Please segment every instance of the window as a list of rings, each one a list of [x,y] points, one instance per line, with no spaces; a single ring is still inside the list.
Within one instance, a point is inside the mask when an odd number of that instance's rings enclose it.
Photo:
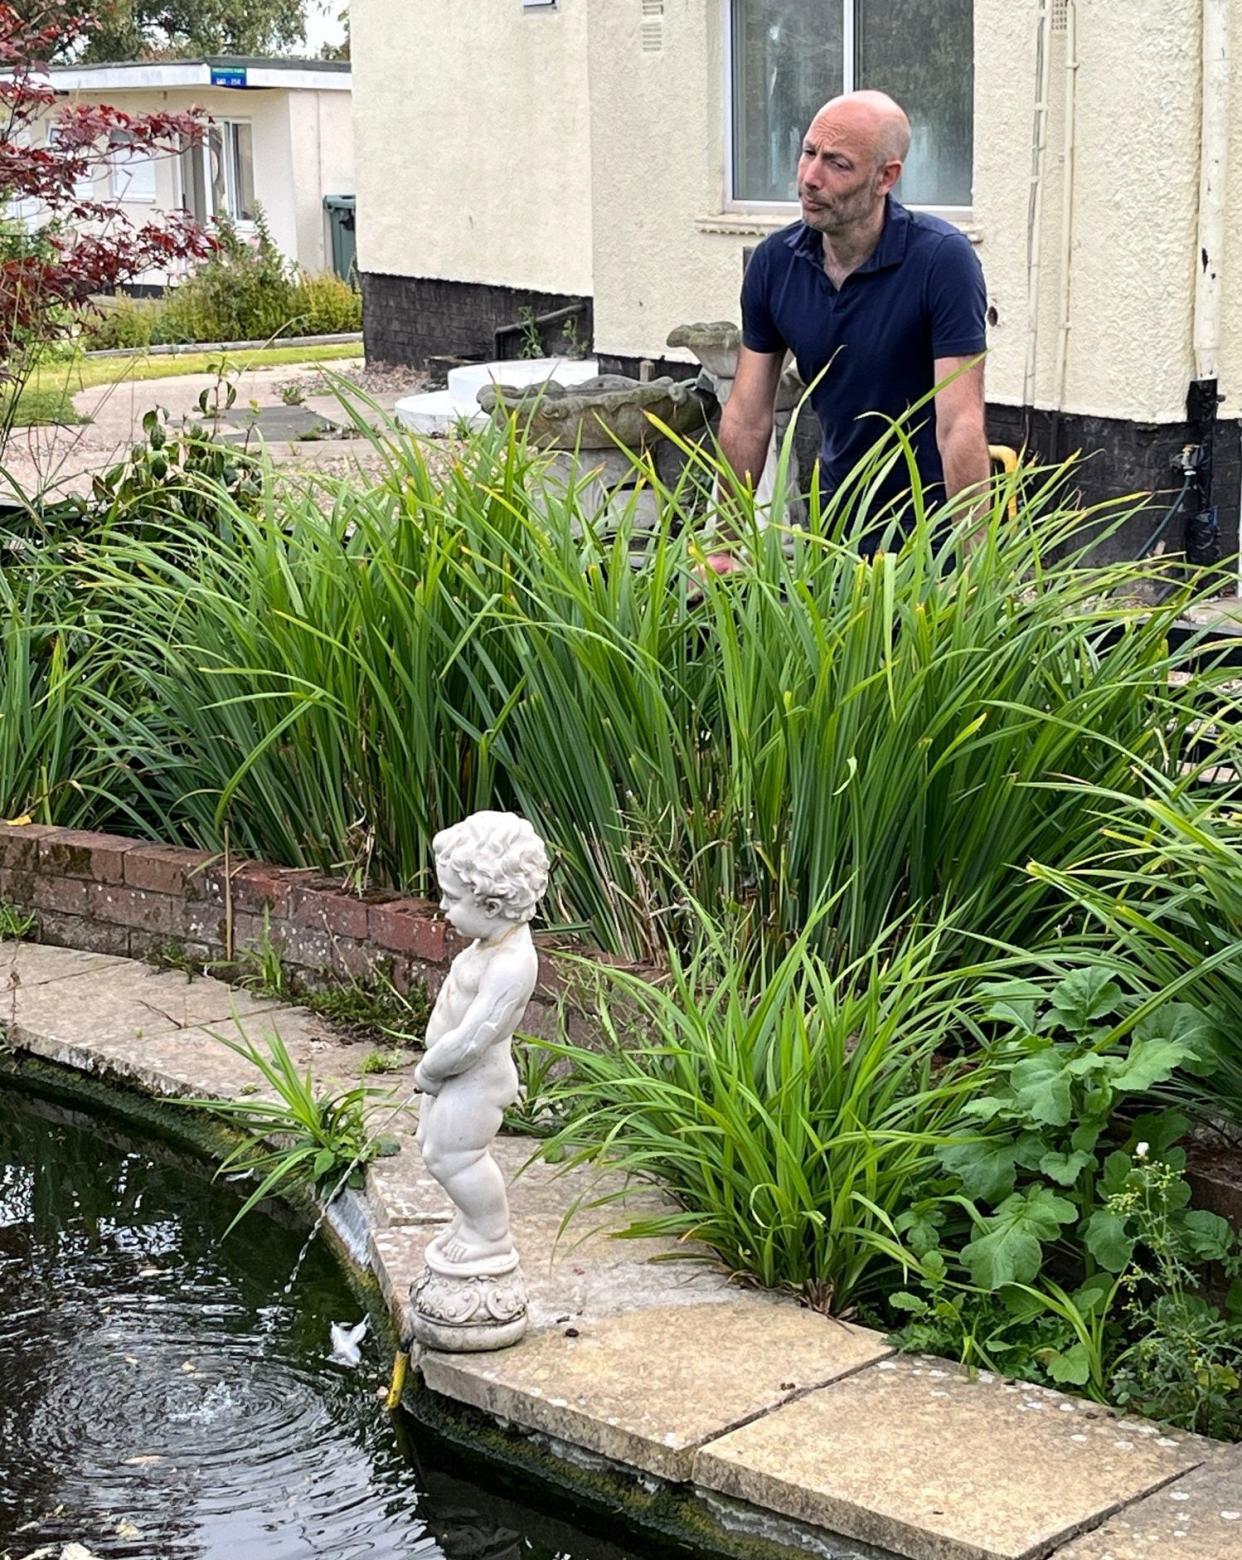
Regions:
[[[109,139],[110,151],[110,176],[112,195],[118,199],[150,202],[156,197],[156,180],[155,163],[151,155],[132,151],[132,137],[128,131],[119,128],[111,131]]]
[[[206,223],[220,216],[236,222],[253,221],[255,214],[252,126],[248,123],[237,121],[215,121],[210,124],[204,142],[181,153],[182,204],[199,223]]]
[[[89,200],[93,198],[95,193],[93,176],[89,173],[84,177],[79,178],[74,181],[73,191],[74,197],[78,200]],[[61,145],[62,141],[61,127],[55,123],[48,125],[47,138],[47,145],[49,149],[54,149]]]
[[[906,204],[941,207],[969,206],[971,199],[973,128],[973,0],[731,0],[732,198],[755,203],[788,202],[796,199],[796,167],[802,137],[817,107],[841,91],[871,86],[888,92],[904,105],[912,124],[912,145],[896,193]]]

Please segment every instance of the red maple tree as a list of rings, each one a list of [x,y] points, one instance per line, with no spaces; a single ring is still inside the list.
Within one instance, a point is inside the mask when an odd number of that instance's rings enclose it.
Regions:
[[[93,16],[71,0],[41,0],[21,7],[0,3],[0,206],[23,214],[0,219],[0,379],[20,379],[39,347],[73,330],[73,311],[95,295],[109,293],[155,269],[208,255],[216,241],[181,211],[164,212],[158,220],[133,223],[117,201],[97,198],[99,174],[116,158],[174,156],[202,139],[208,120],[201,110],[133,115],[110,105],[62,104],[46,72],[49,59],[70,56],[92,30]],[[55,126],[55,141],[36,145],[49,118]]]

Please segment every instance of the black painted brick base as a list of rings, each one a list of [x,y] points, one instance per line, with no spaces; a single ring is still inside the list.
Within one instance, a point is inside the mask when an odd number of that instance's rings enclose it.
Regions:
[[[1029,463],[1053,467],[1077,452],[1081,454],[1068,488],[1083,508],[1130,494],[1147,495],[1143,510],[1101,541],[1094,558],[1100,563],[1134,557],[1148,541],[1181,487],[1181,476],[1174,464],[1183,447],[1194,439],[1186,423],[1141,423],[1122,419],[1062,414],[1010,406],[988,405],[989,441],[1025,450]],[[1242,421],[1221,421],[1216,424],[1214,447],[1213,500],[1218,511],[1221,557],[1228,558],[1239,551],[1239,486],[1242,479]],[[1162,537],[1162,551],[1181,552],[1185,530],[1183,518],[1176,515]],[[1106,529],[1106,519],[1096,529]]]
[[[590,298],[491,285],[370,273],[361,274],[365,354],[368,360],[425,367],[429,357],[447,355],[488,361],[495,356],[494,330],[515,323],[524,309],[539,315],[580,304],[584,311],[575,321],[576,343],[561,324],[543,330],[546,351],[552,355],[590,346],[593,324]],[[511,335],[507,341],[507,356],[516,356],[519,338]]]

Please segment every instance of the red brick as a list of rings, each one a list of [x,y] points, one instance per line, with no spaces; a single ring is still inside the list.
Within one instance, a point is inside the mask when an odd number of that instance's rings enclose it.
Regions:
[[[199,902],[181,904],[178,921],[174,922],[173,933],[193,942],[209,946],[213,952],[213,957],[225,958],[226,942],[226,917],[222,906]],[[241,949],[257,947],[263,935],[264,927],[262,917],[245,912],[236,912],[232,919],[232,943],[234,958]],[[278,947],[283,943],[279,929],[269,928],[269,936]],[[179,903],[175,899],[170,902],[175,906]]]
[[[88,890],[90,886],[83,880],[64,877],[36,877],[32,883],[31,904],[42,910],[49,910],[74,915],[84,915],[88,913]]]
[[[32,871],[0,867],[0,899],[11,905],[19,907],[33,903],[33,888],[38,875]]]
[[[280,929],[279,943],[284,960],[302,969],[314,971],[331,969],[333,965],[334,941],[330,934],[323,930],[287,922]]]
[[[124,878],[124,857],[138,843],[124,837],[93,831],[63,830],[41,841],[39,849],[39,871],[102,883],[121,883]]]
[[[301,883],[292,885],[290,895],[290,918],[297,925],[324,930],[335,936],[359,939],[367,937],[368,905],[357,896],[342,889],[329,887],[325,884]]]
[[[124,861],[124,880],[127,886],[137,889],[180,896],[196,886],[196,879],[207,867],[218,859],[218,854],[178,847],[140,844],[126,854]]]
[[[180,902],[167,895],[105,883],[90,884],[89,911],[97,920],[152,932],[171,933],[174,929],[174,905],[180,910]]]
[[[300,876],[297,872],[260,863],[245,862],[233,879],[233,902],[239,909],[261,911],[266,908],[275,917],[285,917],[288,912],[291,889],[297,884]]]
[[[58,827],[35,824],[23,825],[0,823],[0,866],[11,869],[29,870],[37,864],[40,843],[65,832]]]
[[[81,916],[64,914],[49,911],[39,915],[39,936],[41,941],[57,946],[73,948],[88,952],[127,957],[130,950],[130,931],[127,927],[99,922]]]
[[[369,906],[368,929],[370,939],[384,949],[399,953],[407,953],[432,963],[442,962],[446,956],[446,923],[435,917],[429,901],[406,899],[387,904]]]

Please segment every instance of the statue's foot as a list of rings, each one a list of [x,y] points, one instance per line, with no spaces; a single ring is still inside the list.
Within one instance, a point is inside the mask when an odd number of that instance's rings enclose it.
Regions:
[[[457,1237],[461,1227],[462,1217],[459,1213],[430,1240],[425,1251],[427,1255],[436,1254],[443,1255],[444,1243]]]
[[[489,1240],[464,1222],[458,1230],[448,1229],[432,1243],[435,1248],[435,1255],[446,1262],[462,1266],[474,1263],[492,1262],[500,1258],[514,1254],[511,1238],[508,1232],[496,1240]]]

